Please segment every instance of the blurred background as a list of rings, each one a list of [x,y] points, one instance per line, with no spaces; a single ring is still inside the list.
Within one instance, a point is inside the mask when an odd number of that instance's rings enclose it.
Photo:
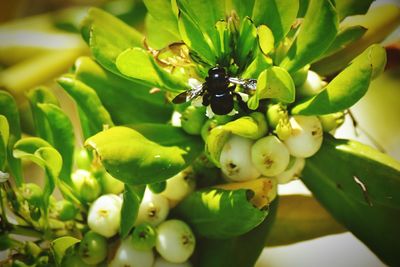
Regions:
[[[86,45],[82,40],[79,33],[79,24],[89,6],[98,6],[113,14],[141,31],[145,31],[145,21],[146,10],[142,2],[138,0],[1,0],[0,4],[0,88],[11,92],[18,101],[22,117],[22,125],[26,133],[31,132],[33,125],[28,110],[29,106],[25,97],[27,90],[40,85],[48,85],[61,100],[61,105],[75,121],[75,127],[79,128],[73,103],[55,83],[54,79],[69,70],[78,56],[91,55]],[[351,117],[347,116],[345,123],[336,133],[336,137],[355,139],[375,147],[400,160],[400,29],[396,29],[382,44],[388,46],[389,67],[385,73],[373,82],[366,96],[351,109],[352,113],[358,124],[355,130]],[[257,267],[276,266],[359,266],[368,267],[385,266],[368,249],[350,233],[343,233],[290,245],[266,248],[260,258]],[[281,194],[310,194],[301,182],[297,181],[279,188]],[[371,8],[390,2],[400,6],[400,1],[392,0],[377,0]]]

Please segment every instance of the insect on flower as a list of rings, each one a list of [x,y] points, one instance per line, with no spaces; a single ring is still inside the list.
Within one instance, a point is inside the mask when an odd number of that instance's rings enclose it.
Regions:
[[[201,84],[176,96],[172,102],[178,104],[190,101],[198,97],[203,96],[202,103],[205,106],[210,106],[213,112],[218,115],[225,115],[230,113],[234,107],[234,99],[236,98],[240,106],[247,108],[241,95],[235,91],[236,85],[240,85],[246,90],[255,90],[257,81],[256,79],[243,79],[228,76],[225,69],[217,66],[210,69],[204,83]]]

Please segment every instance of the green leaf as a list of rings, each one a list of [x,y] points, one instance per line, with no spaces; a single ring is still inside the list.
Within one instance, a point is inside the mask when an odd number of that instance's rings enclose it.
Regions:
[[[312,69],[322,76],[329,76],[340,71],[348,65],[352,60],[366,49],[373,44],[382,42],[388,36],[400,25],[400,7],[393,4],[386,4],[377,6],[368,11],[367,15],[357,16],[347,19],[341,23],[341,27],[353,27],[359,25],[368,29],[366,33],[362,37],[346,46],[333,54],[318,61],[312,64]]]
[[[295,99],[295,87],[294,82],[290,74],[284,69],[280,67],[272,66],[274,67],[269,68],[264,71],[258,76],[257,83],[256,91],[254,95],[250,98],[247,104],[249,108],[254,110],[258,108],[259,101],[263,99],[272,98],[276,99],[282,102],[289,103],[293,102]]]
[[[181,38],[184,42],[195,54],[196,58],[198,58],[206,64],[213,67],[216,63],[216,57],[213,45],[211,40],[209,36],[203,32],[196,22],[186,13],[182,11],[179,11],[178,16],[178,26]]]
[[[210,36],[211,36],[215,29],[215,25],[217,21],[225,19],[225,1],[204,0],[202,1],[177,0],[177,5],[180,10],[188,15],[192,20],[196,22],[201,30],[202,31]]]
[[[121,53],[116,60],[116,65],[119,71],[123,74],[127,76],[143,82],[151,86],[160,88],[165,89],[172,92],[178,92],[187,89],[188,86],[186,82],[183,81],[177,77],[169,73],[158,65],[155,61],[151,54],[144,50],[140,48],[134,47],[136,48],[130,48]]]
[[[398,266],[400,262],[398,255],[400,248],[398,238],[400,231],[398,224],[400,217],[400,197],[398,193],[400,189],[400,163],[392,158],[358,142],[342,140],[336,140],[329,136],[325,136],[323,145],[317,154],[308,159],[301,179],[323,205],[338,221],[342,223],[357,237],[362,241],[382,260],[390,266]]]
[[[38,108],[42,111],[49,125],[52,137],[52,141],[50,142],[53,146],[59,152],[62,157],[63,165],[60,174],[60,179],[70,185],[71,185],[71,175],[73,164],[74,152],[75,138],[73,126],[68,116],[64,113],[62,109],[56,105],[49,103],[42,104],[37,104]]]
[[[62,159],[60,154],[49,143],[44,140],[40,138],[34,137],[30,137],[19,140],[15,144],[13,153],[14,157],[22,159],[22,158],[30,160],[45,170],[46,175],[45,184],[43,190],[43,200],[44,210],[46,213],[49,205],[49,199],[54,189],[58,179],[62,166]]]
[[[75,68],[75,73],[76,79],[81,81],[95,90],[98,96],[116,124],[128,124],[148,122],[160,123],[164,123],[171,118],[172,108],[165,100],[164,93],[150,94],[150,88],[142,85],[122,78],[102,68],[89,57],[81,57],[76,61]]]
[[[0,114],[6,117],[9,127],[9,135],[7,149],[7,160],[9,169],[15,180],[17,187],[21,186],[23,181],[21,161],[13,156],[13,149],[14,145],[21,137],[21,133],[20,120],[17,106],[13,97],[6,91],[0,90]]]
[[[128,125],[132,128],[137,131],[151,141],[163,146],[177,146],[184,150],[187,147],[191,147],[192,153],[196,154],[195,155],[203,149],[203,144],[200,138],[195,136],[186,134],[181,128],[165,124],[141,123],[143,124]],[[198,156],[192,156],[193,159]]]
[[[214,42],[214,46],[216,51],[216,54],[218,59],[218,63],[222,66],[228,66],[232,51],[232,36],[233,38],[231,31],[229,30],[228,23],[224,21],[218,21],[215,25],[215,29],[213,38]]]
[[[371,46],[360,55],[353,60],[351,64],[331,81],[320,93],[309,99],[295,106],[292,110],[292,114],[313,115],[320,115],[332,113],[340,111],[350,107],[356,103],[367,91],[371,80],[378,76],[383,70],[386,64],[386,53],[384,48],[377,44]]]
[[[271,29],[274,36],[274,40],[275,46],[286,36],[295,20],[298,12],[299,6],[299,2],[291,0],[256,0],[253,8],[252,17],[253,20],[256,25],[265,24]]]
[[[324,54],[323,57],[325,57],[331,55],[336,52],[342,49],[347,45],[355,41],[363,36],[368,29],[362,26],[358,25],[356,26],[347,27],[345,28],[340,30],[334,41],[329,48]]]
[[[254,24],[249,17],[245,17],[242,21],[237,42],[236,53],[235,57],[238,65],[240,66],[244,66],[254,58],[254,51],[257,44],[257,29]]]
[[[53,138],[51,130],[49,124],[42,111],[38,108],[38,104],[43,103],[50,103],[59,106],[58,100],[55,96],[50,90],[49,88],[43,87],[38,87],[28,91],[27,96],[31,109],[36,132],[36,135],[46,140],[51,143]]]
[[[277,208],[279,202],[276,200],[271,203],[269,207],[269,214],[263,222],[255,228],[248,232],[238,237],[227,239],[211,239],[199,238],[197,246],[194,261],[198,267],[218,267],[222,266],[239,267],[253,267],[255,264],[261,253],[264,248],[265,241],[269,238],[269,233],[274,222]]]
[[[293,73],[314,60],[326,51],[334,40],[336,36],[338,28],[338,18],[335,9],[330,0],[311,0],[307,10],[307,12],[303,22],[299,30],[299,34],[290,48],[287,55],[280,64],[280,66],[288,70],[288,72]]]
[[[287,245],[333,234],[341,233],[347,231],[344,227],[337,222],[312,196],[300,195],[282,195],[279,199],[279,204],[275,220],[271,228],[270,233],[266,242],[266,247]]]
[[[259,77],[262,71],[263,71],[271,67],[273,63],[271,58],[266,56],[261,50],[262,49],[259,48],[255,49],[255,55],[254,59],[249,65],[246,69],[244,73],[242,74],[242,78],[252,78]]]
[[[133,227],[135,223],[137,216],[140,204],[145,190],[145,186],[136,186],[136,187],[125,184],[125,189],[123,195],[123,199],[121,212],[120,233],[122,239],[128,236],[129,233]]]
[[[87,15],[83,21],[82,26],[82,34],[84,38],[89,45],[93,56],[100,64],[108,70],[118,75],[121,75],[115,65],[116,58],[120,53],[129,48],[134,46],[143,47],[143,38],[142,34],[110,14],[97,8],[92,7],[89,10]]]
[[[181,218],[186,222],[190,224],[195,233],[203,237],[214,238],[227,238],[243,234],[254,228],[262,222],[268,214],[268,210],[260,210],[254,207],[250,201],[253,191],[243,189],[231,191],[232,190],[212,189],[204,189],[206,190],[197,191],[191,194],[187,197],[176,207],[176,211]]]
[[[168,179],[188,166],[200,153],[197,149],[197,144],[189,146],[184,149],[177,146],[163,146],[151,141],[135,130],[125,127],[114,127],[97,134],[88,139],[84,144],[89,148],[94,149],[101,160],[103,165],[112,176],[130,185],[138,185],[159,182]]]
[[[6,165],[7,161],[7,148],[9,137],[10,132],[9,131],[9,125],[6,117],[2,115],[0,115],[0,171],[5,172]]]
[[[113,123],[109,114],[102,104],[99,98],[94,90],[85,84],[79,81],[72,77],[68,76],[64,76],[60,78],[59,77],[58,82],[67,92],[75,101],[80,109],[85,115],[87,117],[89,124],[93,130],[92,135],[102,130],[106,124],[108,126],[113,126]]]
[[[61,264],[62,259],[64,256],[67,249],[75,244],[80,242],[80,240],[74,237],[70,236],[64,236],[58,238],[54,240],[50,243],[52,253],[54,254],[54,257],[57,263],[57,264]]]
[[[374,0],[366,0],[362,1],[356,0],[335,0],[335,4],[339,19],[341,20],[348,16],[358,15],[361,14],[365,14]]]
[[[274,48],[274,39],[273,32],[268,27],[264,25],[260,25],[257,29],[258,37],[259,41],[259,45],[261,49],[262,52],[266,55],[270,53]]]
[[[243,0],[230,0],[225,2],[227,2],[227,7],[229,8],[229,2],[233,2],[231,4],[233,5],[232,9],[237,13],[240,19],[244,19],[246,17],[251,17],[255,0],[241,1]],[[229,9],[226,11],[230,12],[230,10]]]
[[[221,152],[224,145],[232,134],[255,140],[263,136],[267,133],[268,127],[264,115],[258,112],[254,112],[249,116],[244,116],[223,125],[218,126],[212,129],[207,138],[206,147],[206,151],[209,155],[212,162],[218,167],[220,167],[220,161],[219,161]]]
[[[159,50],[166,47],[170,44],[174,43],[178,43],[181,39],[178,32],[175,34],[171,33],[170,28],[168,28],[166,23],[158,18],[154,18],[151,14],[148,13],[145,19],[146,37],[146,41],[150,48]]]
[[[179,37],[179,35],[178,24],[177,19],[173,11],[172,2],[173,1],[167,0],[145,0],[143,1],[148,11],[154,19],[156,19],[160,24],[164,24],[165,25],[165,29],[169,31],[169,32],[178,37]]]

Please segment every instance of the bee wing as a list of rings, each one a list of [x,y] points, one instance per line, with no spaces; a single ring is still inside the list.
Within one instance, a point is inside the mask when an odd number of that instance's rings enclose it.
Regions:
[[[177,95],[172,101],[174,104],[178,104],[190,101],[195,98],[202,95],[203,94],[205,89],[204,84],[201,84],[189,90],[183,92]]]
[[[252,90],[252,91],[256,90],[257,80],[255,79],[244,79],[232,77],[229,77],[229,82],[242,86],[244,89],[248,90]]]

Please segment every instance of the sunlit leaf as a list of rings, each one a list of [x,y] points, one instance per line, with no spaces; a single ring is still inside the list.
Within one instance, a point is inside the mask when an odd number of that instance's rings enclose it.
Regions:
[[[294,42],[290,48],[286,56],[280,64],[280,66],[288,70],[288,72],[292,73],[298,70],[302,67],[310,63],[326,51],[334,40],[336,36],[338,28],[338,18],[334,7],[330,0],[311,0],[304,19],[300,27],[299,32]]]
[[[129,48],[134,46],[141,47],[143,46],[143,38],[142,34],[110,14],[100,9],[92,7],[89,10],[87,15],[82,23],[82,34],[84,38],[89,45],[93,56],[100,64],[108,70],[118,75],[121,75],[115,65],[116,58],[120,53]]]
[[[386,54],[384,49],[379,45],[373,45],[352,61],[350,65],[338,75],[327,85],[323,91],[311,98],[295,106],[292,110],[292,114],[315,115],[320,115],[332,113],[348,108],[355,104],[367,91],[371,81],[382,72],[386,63]]]
[[[116,124],[127,124],[149,122],[163,123],[167,121],[171,118],[172,108],[165,100],[165,95],[161,92],[151,94],[149,87],[124,79],[102,68],[90,58],[86,57],[81,57],[76,61],[75,68],[75,73],[76,79],[81,81],[95,90],[98,96],[105,107]]]
[[[6,117],[2,115],[0,115],[0,171],[6,172],[5,171],[7,160],[7,150],[9,135],[9,125]]]
[[[177,146],[163,146],[151,141],[135,130],[125,127],[115,127],[101,132],[93,136],[86,141],[85,145],[90,148],[95,150],[107,171],[114,177],[130,185],[136,185],[152,183],[163,181],[173,176],[188,166],[200,153],[198,149],[198,144],[193,144],[183,149]]]
[[[275,46],[286,36],[295,20],[298,12],[299,6],[299,2],[290,0],[255,0],[255,2],[252,13],[252,18],[256,25],[265,24],[271,29],[274,36],[274,40]]]
[[[188,86],[185,81],[180,80],[179,78],[169,73],[158,65],[152,56],[146,51],[140,48],[131,48],[126,50],[119,55],[116,61],[116,64],[119,71],[128,77],[130,77],[143,82],[151,86],[152,86],[168,90],[169,91],[176,92],[181,91],[187,89]]]
[[[257,83],[256,91],[254,95],[250,98],[247,104],[249,108],[254,110],[258,108],[259,102],[260,100],[268,98],[272,98],[277,99],[285,103],[290,103],[294,101],[295,97],[295,87],[294,82],[290,74],[284,69],[280,67],[272,66],[274,67],[269,68],[264,71],[258,76]]]
[[[227,238],[243,234],[254,228],[262,222],[268,214],[268,210],[261,210],[254,207],[250,200],[253,191],[244,189],[229,191],[231,190],[213,189],[204,189],[206,190],[197,191],[191,194],[186,198],[176,207],[176,211],[181,218],[186,222],[190,224],[195,233],[201,236],[211,238]]]

